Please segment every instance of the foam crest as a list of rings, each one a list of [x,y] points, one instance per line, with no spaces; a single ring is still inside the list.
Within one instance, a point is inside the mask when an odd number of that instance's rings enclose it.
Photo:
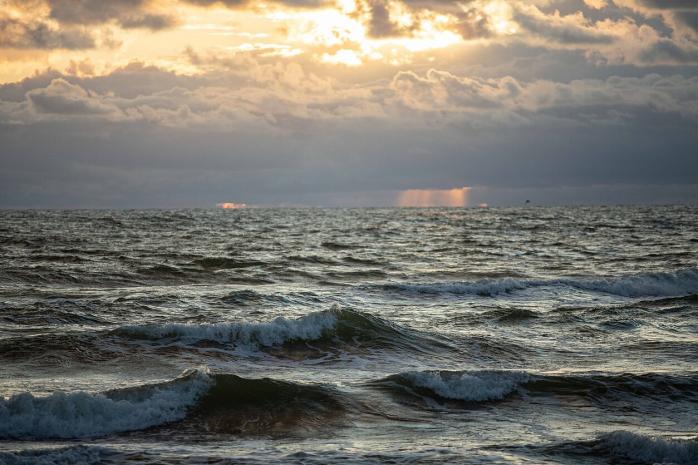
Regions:
[[[295,340],[316,340],[335,327],[337,321],[336,310],[312,313],[297,319],[290,319],[279,317],[269,322],[259,323],[251,323],[239,322],[212,324],[177,324],[153,325],[135,325],[125,326],[117,330],[117,334],[135,338],[154,340],[168,339],[189,343],[194,343],[200,341],[212,341],[222,343],[230,343],[250,347],[269,347]]]
[[[8,399],[0,398],[0,438],[30,439],[92,437],[132,430],[138,430],[182,419],[186,416],[187,409],[195,403],[209,388],[212,382],[210,377],[202,372],[194,372],[167,383],[104,393],[75,392],[71,393],[57,392],[45,397],[37,397],[29,393],[23,393],[13,396]]]
[[[615,431],[600,435],[598,447],[604,449],[614,459],[630,460],[634,463],[650,464],[659,463],[670,463],[678,465],[686,465],[698,463],[698,439],[667,439],[642,435],[626,431]]]
[[[519,386],[531,379],[526,372],[504,371],[494,371],[484,370],[480,371],[452,372],[446,371],[418,371],[402,373],[388,377],[387,380],[409,388],[426,389],[443,398],[471,402],[480,402],[496,400],[500,400],[517,390]]]
[[[691,268],[673,272],[654,272],[614,277],[591,277],[548,279],[524,279],[514,278],[486,279],[468,282],[441,282],[412,284],[408,283],[390,283],[381,287],[394,291],[421,294],[434,294],[473,295],[494,296],[502,294],[531,288],[554,287],[565,286],[585,291],[605,293],[626,297],[661,297],[680,296],[698,293],[698,268]]]
[[[116,457],[117,453],[109,449],[101,447],[87,446],[80,445],[60,448],[38,449],[32,449],[15,452],[0,452],[0,464],[5,465],[88,465],[104,463],[106,459],[110,459]]]

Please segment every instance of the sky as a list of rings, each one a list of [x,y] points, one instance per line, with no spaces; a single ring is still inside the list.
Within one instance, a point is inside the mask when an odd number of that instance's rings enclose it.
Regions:
[[[698,203],[698,0],[285,0],[0,0],[0,208],[141,208],[212,207],[224,203],[257,206],[447,206],[548,205]]]

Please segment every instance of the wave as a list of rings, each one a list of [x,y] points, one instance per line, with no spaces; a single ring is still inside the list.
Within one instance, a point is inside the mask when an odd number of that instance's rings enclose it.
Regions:
[[[238,322],[211,324],[179,324],[175,323],[167,324],[127,325],[114,331],[115,334],[132,339],[142,339],[154,341],[171,342],[176,341],[191,344],[202,341],[209,341],[224,344],[233,344],[250,348],[269,347],[293,341],[304,340],[310,341],[319,339],[324,335],[333,330],[337,325],[339,310],[333,310],[322,312],[317,312],[295,319],[280,317],[265,323],[252,323]]]
[[[387,273],[379,269],[366,269],[362,270],[338,271],[333,271],[326,273],[327,276],[334,279],[343,280],[378,279],[387,277]]]
[[[626,297],[663,297],[680,296],[698,293],[698,268],[690,268],[674,272],[653,272],[615,277],[601,277],[542,279],[524,279],[516,278],[488,279],[473,281],[421,283],[393,283],[377,285],[380,288],[388,291],[412,294],[439,295],[449,294],[454,295],[471,295],[494,296],[532,288],[555,287],[569,287],[584,291],[606,293]]]
[[[698,463],[698,439],[668,439],[646,436],[626,431],[616,431],[600,435],[595,449],[605,450],[613,459],[625,459],[637,463],[669,463],[686,465]]]
[[[62,308],[58,308],[54,305],[48,305],[41,303],[36,303],[30,306],[2,307],[2,314],[0,314],[0,322],[15,325],[40,326],[41,325],[103,325],[109,322],[93,314],[91,310],[86,306],[82,306],[73,302],[67,301],[60,304]]]
[[[535,311],[524,308],[498,308],[493,310],[487,311],[481,315],[488,320],[492,320],[504,323],[519,323],[528,320],[535,319],[540,317],[540,313]]]
[[[193,265],[200,267],[207,270],[230,269],[246,268],[264,265],[266,264],[265,262],[256,260],[245,260],[226,257],[204,257],[194,261]]]
[[[361,244],[343,243],[332,241],[325,241],[321,243],[321,246],[330,250],[336,250],[334,251],[344,250],[359,249],[364,247]]]
[[[698,372],[682,375],[659,373],[635,374],[585,374],[551,375],[537,374],[521,371],[485,370],[461,371],[432,371],[406,372],[392,375],[368,384],[398,395],[468,402],[480,402],[501,400],[517,392],[538,395],[575,396],[591,399],[601,399],[626,398],[632,396],[663,398],[672,400],[683,399],[698,400]]]
[[[169,265],[161,264],[151,266],[147,267],[142,267],[137,270],[141,274],[152,277],[168,278],[177,277],[177,278],[182,277],[186,274],[184,271],[178,267]]]
[[[315,264],[324,265],[338,265],[342,263],[332,258],[319,255],[291,255],[285,258],[290,261],[295,262]]]
[[[184,421],[176,426],[180,430],[188,429],[199,435],[202,429],[208,432],[223,434],[252,435],[302,434],[303,432],[318,433],[328,428],[343,425],[346,413],[357,405],[333,387],[327,385],[298,383],[268,378],[249,379],[229,374],[213,375],[214,383],[193,409]]]
[[[45,397],[37,397],[29,393],[18,394],[7,399],[0,398],[0,439],[63,439],[97,437],[157,427],[174,429],[199,435],[203,432],[231,434],[272,434],[305,431],[318,431],[333,425],[340,425],[352,403],[336,390],[328,386],[295,383],[267,378],[249,379],[229,374],[209,374],[205,371],[190,371],[172,381],[98,393],[78,392],[69,393],[57,392]]]
[[[0,360],[6,363],[26,363],[29,359],[33,365],[63,366],[75,363],[95,363],[111,359],[123,351],[109,342],[97,340],[93,333],[71,332],[62,334],[50,333],[28,336],[18,336],[6,338],[0,338]]]
[[[101,286],[130,286],[143,284],[136,275],[124,272],[110,273],[105,273],[95,270],[78,269],[74,267],[60,267],[43,264],[29,266],[13,267],[6,266],[0,269],[0,283],[13,285],[18,284],[28,284],[32,286],[40,285],[57,285],[74,286],[78,285]]]
[[[8,399],[0,398],[0,439],[22,439],[69,438],[91,437],[126,431],[144,429],[152,426],[183,419],[189,407],[209,389],[212,380],[203,372],[194,372],[167,383],[143,386],[133,389],[101,393],[75,392],[71,393],[57,392],[45,397],[37,397],[29,393],[16,394]]]
[[[580,396],[593,399],[608,398],[622,398],[628,396],[663,398],[677,400],[682,398],[698,400],[698,373],[677,374],[663,373],[649,373],[637,374],[622,373],[618,374],[600,374],[534,375],[525,385],[526,391],[559,395]]]
[[[79,445],[59,448],[36,448],[15,452],[0,452],[0,464],[5,465],[62,465],[66,464],[77,465],[93,465],[107,462],[114,463],[110,461],[119,456],[119,452],[103,447]]]
[[[421,397],[425,396],[469,402],[479,402],[500,400],[517,390],[519,386],[529,380],[530,376],[526,372],[509,371],[483,370],[481,371],[412,371],[389,376],[381,380],[375,381],[369,384],[401,394],[411,394]]]
[[[280,317],[268,322],[236,322],[212,324],[188,324],[184,323],[127,325],[116,328],[92,331],[75,331],[58,334],[52,332],[28,336],[0,338],[0,361],[13,364],[31,361],[32,365],[47,366],[96,363],[133,356],[142,357],[144,349],[156,349],[165,346],[169,349],[194,350],[204,355],[206,349],[223,350],[239,356],[257,356],[261,352],[280,358],[298,360],[350,353],[364,355],[385,351],[403,351],[433,355],[460,351],[453,341],[445,337],[399,325],[367,313],[334,306],[328,310],[310,313],[295,319]],[[492,356],[507,356],[524,349],[471,337],[467,342],[478,356],[483,352]],[[245,292],[232,297],[243,301],[267,297]],[[318,298],[313,295],[301,295],[301,298]]]
[[[551,455],[574,455],[603,457],[614,463],[641,465],[660,464],[691,465],[698,463],[698,439],[675,439],[644,435],[622,430],[599,434],[595,439],[588,441],[567,442],[541,447],[532,447]]]
[[[156,343],[170,343],[177,342],[190,345],[207,341],[250,350],[274,348],[283,348],[291,350],[296,346],[306,346],[310,342],[315,349],[323,351],[334,348],[351,351],[376,348],[398,348],[422,351],[450,347],[446,341],[434,336],[395,324],[372,315],[350,309],[335,306],[328,310],[314,312],[296,319],[280,317],[265,323],[236,322],[215,324],[168,324],[134,325],[124,326],[114,331],[116,335],[130,339],[140,339]],[[283,351],[275,351],[281,356]]]
[[[359,265],[380,266],[384,266],[387,264],[383,261],[358,257],[347,255],[342,258],[343,261],[350,264]]]
[[[237,306],[243,306],[256,305],[267,302],[268,303],[277,303],[282,304],[288,302],[283,296],[277,295],[263,294],[251,289],[243,289],[232,291],[219,299],[224,303]]]

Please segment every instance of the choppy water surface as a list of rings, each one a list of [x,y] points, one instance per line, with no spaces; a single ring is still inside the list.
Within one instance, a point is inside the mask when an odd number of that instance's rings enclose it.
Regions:
[[[0,211],[0,464],[134,463],[165,464],[215,463],[265,464],[386,463],[520,463],[551,464],[698,463],[698,209],[689,207],[644,208],[263,210],[93,211]]]

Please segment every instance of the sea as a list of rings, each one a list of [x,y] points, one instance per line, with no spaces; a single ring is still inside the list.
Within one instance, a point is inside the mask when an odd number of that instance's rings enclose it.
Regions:
[[[644,207],[308,209],[54,210],[0,210],[0,464],[581,464],[698,464],[698,206],[648,206]]]

